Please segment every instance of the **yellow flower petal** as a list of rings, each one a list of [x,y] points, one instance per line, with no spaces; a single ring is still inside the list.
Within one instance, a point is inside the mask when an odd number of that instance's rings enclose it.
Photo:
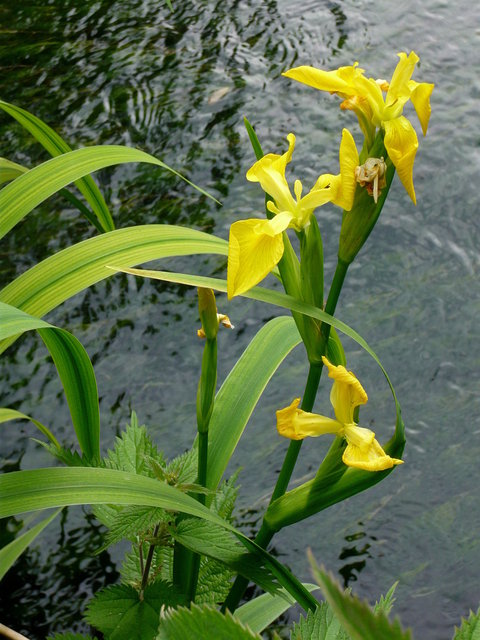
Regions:
[[[371,444],[367,446],[358,446],[349,441],[349,437],[347,435],[347,446],[343,454],[342,459],[345,464],[352,467],[370,471],[379,471],[391,468],[396,465],[403,464],[402,460],[392,458],[386,454],[377,440],[373,438]],[[367,429],[363,429],[363,431],[369,431],[374,436],[373,432]],[[354,429],[361,429],[359,426]]]
[[[416,198],[413,183],[413,168],[414,160],[418,147],[418,141],[416,133],[408,119],[402,116],[393,120],[388,120],[384,122],[385,134],[384,141],[385,147],[392,162],[394,164],[401,181],[414,204],[416,204]]]
[[[295,145],[295,136],[291,132],[287,137],[289,144],[289,148],[283,155],[273,154],[268,154],[256,162],[249,170],[246,175],[247,179],[252,182],[259,182],[264,191],[273,198],[277,207],[280,211],[295,211],[295,204],[291,192],[285,177],[286,166],[291,160]]]
[[[291,69],[281,75],[298,81],[317,89],[334,93],[338,93],[344,96],[355,95],[354,81],[363,74],[363,69],[360,69],[357,64],[350,66],[342,67],[333,71],[325,71],[309,66],[302,66]]]
[[[361,384],[354,374],[341,365],[336,366],[329,362],[327,358],[323,355],[322,359],[329,372],[329,377],[335,380],[331,391],[330,398],[335,414],[337,420],[344,424],[349,424],[353,423],[353,414],[355,407],[364,404],[368,401],[368,397]]]
[[[284,249],[282,233],[287,227],[292,217],[288,212],[276,216],[271,220],[262,220],[254,219],[244,220],[233,223],[230,229],[227,280],[227,293],[229,299],[246,291],[257,284],[269,273],[282,257]]]
[[[399,53],[398,56],[400,59],[394,72],[392,77],[386,97],[385,102],[386,108],[390,108],[393,104],[398,111],[397,115],[401,114],[404,105],[410,97],[411,91],[409,87],[409,82],[419,58],[413,51],[408,55],[404,52]]]
[[[343,129],[339,155],[340,163],[341,187],[339,193],[333,201],[338,206],[349,212],[352,207],[356,188],[356,183],[355,170],[359,163],[359,157],[355,142],[352,135],[348,129]]]
[[[434,88],[434,84],[426,83],[418,83],[412,80],[408,83],[411,90],[410,98],[413,104],[422,127],[423,134],[426,135],[431,112],[430,99],[431,94]]]
[[[295,440],[303,439],[306,437],[316,437],[328,433],[332,433],[336,434],[343,430],[343,425],[337,421],[327,417],[303,411],[298,408],[300,403],[300,398],[297,398],[287,407],[276,412],[277,420],[277,428],[279,435]]]

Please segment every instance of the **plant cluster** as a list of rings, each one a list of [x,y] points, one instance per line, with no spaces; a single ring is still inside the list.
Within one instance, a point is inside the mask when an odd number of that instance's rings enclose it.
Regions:
[[[146,162],[177,173],[149,154],[128,147],[106,146],[73,150],[46,124],[24,109],[0,101],[0,108],[24,126],[53,157],[32,170],[5,159],[0,160],[0,238],[49,196],[62,190],[96,228],[98,235],[54,254],[3,287],[0,293],[0,350],[4,350],[24,332],[36,329],[47,347],[63,384],[79,449],[62,446],[51,427],[14,409],[0,408],[0,422],[29,419],[46,439],[43,443],[62,466],[7,473],[0,477],[0,518],[53,508],[54,512],[0,550],[0,577],[65,506],[89,503],[107,531],[103,548],[128,540],[129,548],[121,568],[121,582],[97,592],[85,611],[85,620],[108,640],[255,639],[293,603],[298,602],[307,613],[291,628],[291,640],[406,639],[412,635],[389,617],[395,586],[372,608],[345,592],[310,558],[317,584],[303,584],[266,549],[276,532],[373,486],[401,465],[406,433],[394,388],[374,351],[357,332],[333,316],[347,271],[368,238],[386,201],[395,172],[414,203],[413,164],[418,145],[417,134],[403,111],[410,100],[426,135],[433,85],[411,79],[419,57],[402,52],[390,82],[368,78],[357,63],[330,72],[303,66],[285,72],[286,77],[341,97],[340,108],[356,114],[363,141],[359,152],[353,134],[344,128],[340,140],[338,173],[323,172],[307,194],[298,178],[291,189],[286,174],[297,141],[293,133],[287,134],[288,148],[283,154],[264,153],[252,125],[244,121],[257,159],[247,173],[247,180],[258,183],[265,194],[265,216],[233,222],[228,241],[185,227],[158,224],[116,229],[110,212],[90,173],[121,162]],[[191,450],[167,461],[135,414],[106,456],[101,456],[99,402],[94,369],[84,348],[72,334],[41,319],[43,315],[80,291],[119,272],[197,287],[203,352],[197,395],[195,436]],[[233,514],[237,493],[236,476],[221,480],[266,384],[293,348],[303,342],[309,367],[303,392],[292,390],[292,402],[276,411],[278,434],[290,442],[258,534],[251,540],[234,526]],[[214,290],[232,297],[245,296],[289,310],[292,315],[273,318],[259,330],[217,391],[217,337],[220,327],[232,328],[223,298],[219,312]],[[388,442],[360,424],[360,409],[369,399],[359,379],[349,370],[339,331],[357,342],[380,366],[391,390],[395,409],[395,428]],[[228,257],[227,279],[132,268],[137,264],[164,257],[214,253]],[[330,204],[342,210],[337,266],[327,293],[325,289],[321,223],[314,211]],[[304,438],[333,435],[333,443],[312,478],[289,491],[290,482]],[[321,415],[312,412],[323,369],[332,381],[330,398],[333,410]],[[455,633],[455,640],[473,639],[478,630],[479,615],[472,615]],[[239,606],[249,580],[267,593]],[[285,293],[258,285],[270,272],[281,281]],[[55,640],[88,638],[67,632],[53,636]],[[74,182],[88,206],[66,189]],[[319,585],[327,602],[320,602],[312,593]]]

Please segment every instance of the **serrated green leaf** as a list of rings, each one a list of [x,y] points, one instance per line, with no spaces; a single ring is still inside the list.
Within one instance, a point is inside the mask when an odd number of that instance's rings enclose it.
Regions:
[[[253,554],[245,553],[244,548],[228,531],[206,521],[194,518],[185,518],[180,521],[172,531],[172,536],[184,547],[196,553],[210,557],[223,563],[228,567],[253,581],[266,591],[271,592],[278,592],[278,585],[274,580],[270,571],[260,565],[259,558]]]
[[[383,612],[375,614],[365,601],[361,601],[355,596],[344,593],[334,579],[323,570],[317,567],[310,553],[310,560],[315,578],[320,586],[325,597],[342,626],[348,633],[352,640],[412,640],[411,630],[403,631],[398,620],[390,622]]]
[[[290,640],[350,640],[350,637],[342,627],[329,605],[323,601],[315,611],[309,611],[306,617],[302,616],[292,629]]]
[[[480,607],[475,614],[471,610],[468,620],[462,619],[462,623],[460,628],[455,627],[455,631],[454,635],[453,640],[480,640]]]
[[[124,508],[119,511],[110,526],[109,530],[105,537],[106,547],[119,542],[123,539],[126,539],[135,542],[138,536],[142,537],[149,532],[151,532],[156,525],[162,522],[166,524],[172,519],[171,514],[167,514],[163,509],[143,506],[132,505]]]
[[[50,353],[62,383],[78,441],[83,453],[90,459],[99,459],[99,436],[100,426],[98,392],[93,367],[87,353],[79,341],[72,335],[66,331],[53,326],[10,305],[0,301],[0,339],[8,338],[22,333],[28,330],[36,329]]]
[[[107,640],[152,640],[157,632],[160,610],[162,606],[177,606],[185,603],[183,596],[177,593],[171,584],[159,581],[151,585],[147,586],[141,595],[132,587],[128,585],[116,585],[110,586],[97,593],[93,600],[89,603],[85,615],[85,620],[102,632]]]
[[[199,573],[195,597],[196,604],[219,604],[225,601],[231,587],[233,578],[236,573],[220,562],[208,557],[202,557],[200,563]]]
[[[378,602],[376,602],[373,608],[375,614],[382,612],[387,616],[389,616],[392,608],[395,601],[395,591],[398,585],[398,580],[392,586],[385,595],[381,595],[381,596]]]
[[[124,556],[120,570],[121,583],[133,586],[138,590],[142,582],[143,576],[142,568],[140,562],[139,545],[134,544],[131,549]],[[164,551],[171,552],[171,550],[165,547],[155,547],[153,554],[151,567],[149,573],[149,584],[157,579],[161,579],[168,582],[172,582],[171,575],[167,567],[165,571],[164,566],[166,559]],[[144,563],[150,547],[148,543],[143,543],[142,547],[143,559]]]
[[[28,531],[19,536],[7,545],[0,549],[0,581],[17,559],[44,529],[60,513],[61,509],[57,509],[57,510]]]
[[[261,640],[260,636],[252,632],[228,612],[224,615],[214,608],[208,605],[198,606],[193,604],[190,609],[183,607],[165,612],[161,618],[159,630],[156,640],[185,640],[189,639],[214,640]]]
[[[236,484],[240,470],[237,470],[230,478],[222,483],[212,499],[211,508],[219,515],[227,521],[231,522],[231,518],[237,497],[239,488]]]
[[[195,481],[197,477],[197,463],[198,453],[196,447],[193,447],[175,458],[168,464],[166,469],[167,475],[170,479],[169,482],[174,485],[191,483]]]
[[[116,469],[150,477],[154,477],[154,473],[148,460],[153,459],[160,463],[163,463],[163,457],[148,435],[144,425],[140,426],[137,423],[131,422],[122,433],[120,437],[116,437],[114,449],[108,451],[107,456],[104,462],[107,468]]]

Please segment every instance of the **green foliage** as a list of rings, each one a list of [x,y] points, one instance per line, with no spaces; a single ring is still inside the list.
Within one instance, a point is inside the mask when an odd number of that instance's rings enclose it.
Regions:
[[[315,611],[309,611],[306,617],[301,617],[298,623],[294,625],[290,638],[293,640],[350,640],[350,638],[343,628],[330,607],[327,603],[321,603]]]
[[[234,615],[251,629],[256,632],[260,632],[267,628],[270,624],[285,612],[296,601],[283,589],[276,595],[265,593],[247,602],[236,609]],[[311,584],[307,584],[302,585],[310,592],[318,590],[318,585]]]
[[[53,157],[66,153],[72,150],[70,146],[53,130],[45,123],[32,114],[25,110],[16,106],[0,100],[0,108],[18,121],[47,151]],[[102,195],[96,184],[91,176],[87,175],[79,180],[76,185],[92,208],[93,215],[88,212],[85,216],[101,231],[108,231],[114,229],[114,224],[110,213]]]
[[[311,558],[314,574],[330,606],[341,625],[348,633],[352,640],[411,640],[412,636],[409,630],[403,631],[398,620],[391,622],[381,609],[375,614],[367,603],[361,601],[355,596],[344,593],[334,579],[324,571],[316,566]]]
[[[373,610],[375,614],[382,612],[385,616],[389,616],[395,600],[394,594],[396,589],[398,585],[398,580],[392,586],[385,595],[381,595],[380,600],[374,604]]]
[[[158,581],[148,586],[140,593],[130,585],[113,585],[99,592],[89,604],[85,615],[85,619],[104,634],[106,640],[152,640],[157,631],[161,606],[177,606],[185,603],[182,595],[177,593],[171,584],[162,581]]]
[[[204,640],[261,640],[260,636],[252,632],[237,619],[228,612],[224,615],[214,608],[207,605],[202,606],[192,605],[190,609],[183,607],[173,610],[168,610],[162,615],[158,634],[155,640],[182,640],[198,638]]]
[[[229,592],[235,572],[223,563],[208,557],[201,559],[197,586],[195,596],[195,600],[196,604],[218,604],[223,603]]]
[[[462,619],[461,627],[458,630],[455,626],[455,632],[452,640],[480,640],[480,607],[475,614],[471,610],[468,620]]]
[[[94,370],[87,353],[79,341],[72,335],[66,331],[53,326],[18,309],[4,302],[0,302],[0,340],[10,338],[30,330],[37,330],[49,351],[57,370],[65,392],[77,438],[83,453],[91,460],[99,460],[99,417],[98,394]],[[49,431],[41,428],[40,423],[36,423],[43,433],[52,440]],[[57,441],[53,437],[53,444],[58,445]]]
[[[9,570],[16,560],[23,552],[37,537],[43,530],[60,513],[61,509],[57,509],[54,513],[51,514],[45,519],[33,527],[28,531],[21,535],[5,546],[0,549],[0,581],[8,570]]]
[[[155,475],[151,468],[150,459],[153,459],[157,464],[162,465],[164,461],[156,446],[152,442],[147,433],[145,425],[139,426],[135,412],[133,412],[131,418],[131,422],[126,426],[126,430],[115,441],[115,445],[113,450],[109,450],[104,463],[107,468],[125,471],[153,478]]]
[[[231,533],[217,526],[200,519],[186,518],[180,521],[172,532],[173,537],[185,547],[196,553],[218,560],[236,572],[252,580],[268,592],[275,592],[277,586],[270,572],[261,566],[258,557],[253,554],[245,553],[244,548]]]

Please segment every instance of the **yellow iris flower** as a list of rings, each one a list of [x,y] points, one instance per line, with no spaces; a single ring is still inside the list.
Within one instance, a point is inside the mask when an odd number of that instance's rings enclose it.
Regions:
[[[390,82],[364,77],[364,70],[358,67],[358,63],[331,71],[324,71],[308,66],[301,66],[287,71],[283,75],[318,89],[337,94],[344,99],[340,108],[353,110],[356,114],[369,148],[373,142],[376,128],[381,127],[385,132],[384,142],[386,150],[398,173],[400,179],[413,202],[416,203],[413,181],[413,165],[418,146],[417,134],[409,120],[401,114],[408,99],[412,101],[422,127],[423,134],[426,135],[431,111],[430,98],[434,85],[427,83],[418,83],[410,78],[420,58],[412,51],[409,55],[404,52],[398,54],[400,59]]]
[[[347,371],[345,367],[332,365],[325,356],[322,360],[329,370],[329,375],[334,381],[331,392],[330,399],[333,406],[336,419],[306,412],[298,408],[301,399],[295,399],[290,406],[276,412],[277,418],[277,428],[280,435],[292,439],[299,440],[309,436],[314,437],[327,433],[331,433],[346,438],[347,444],[342,459],[346,465],[370,471],[381,471],[402,463],[404,461],[389,457],[375,438],[375,433],[369,429],[359,427],[354,421],[354,408],[367,402],[368,396],[359,381],[352,372]]]
[[[351,133],[344,128],[339,152],[340,170],[339,175],[325,174],[320,176],[309,193],[302,197],[303,186],[300,180],[296,180],[294,186],[295,199],[285,177],[286,166],[290,161],[295,147],[295,136],[291,132],[287,137],[289,148],[283,155],[268,154],[256,162],[247,173],[247,180],[254,182],[259,182],[262,188],[273,200],[268,202],[267,208],[275,215],[271,220],[248,219],[235,222],[230,228],[228,261],[227,290],[229,299],[248,290],[262,280],[278,263],[283,255],[284,249],[282,234],[288,227],[299,231],[307,225],[314,210],[328,202],[332,202],[346,210],[350,210],[353,204],[356,184],[355,170],[359,163],[358,153]]]

